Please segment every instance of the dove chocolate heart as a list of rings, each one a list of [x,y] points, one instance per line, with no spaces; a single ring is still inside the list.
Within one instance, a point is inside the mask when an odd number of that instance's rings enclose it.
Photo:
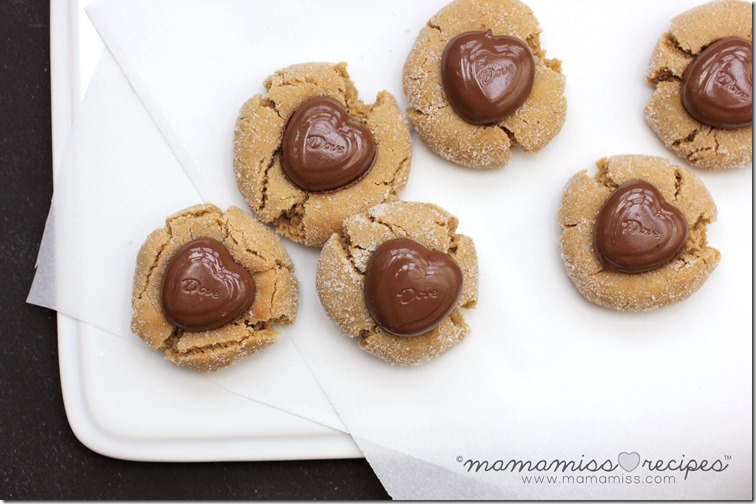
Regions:
[[[478,125],[493,124],[499,122],[522,105],[532,91],[535,73],[535,62],[531,50],[522,40],[509,36],[495,36],[489,31],[464,32],[448,42],[442,56],[441,67],[442,85],[447,98],[454,111],[467,122]]]
[[[726,37],[716,41],[703,50],[688,66],[683,75],[681,94],[682,102],[689,115],[706,124],[722,129],[735,129],[750,126],[752,122],[752,43],[746,40],[734,37]]]
[[[364,125],[350,118],[345,109],[337,100],[324,96],[316,96],[305,101],[289,117],[284,128],[281,150],[281,164],[284,173],[293,184],[304,190],[312,192],[326,192],[346,188],[356,183],[370,171],[376,159],[376,142],[370,130]]]
[[[631,180],[619,186],[607,200],[598,215],[594,230],[594,248],[604,270],[625,273],[640,273],[658,268],[668,263],[682,250],[688,235],[688,225],[686,219],[679,210],[668,204],[658,190],[651,184],[642,180]]]
[[[174,254],[167,267],[162,282],[161,300],[164,313],[167,319],[176,326],[189,331],[200,331],[218,328],[232,321],[244,313],[254,301],[256,290],[254,281],[250,273],[242,266],[236,263],[225,246],[216,240],[209,238],[200,238],[187,243]]]
[[[364,282],[364,289],[366,304],[370,314],[379,326],[389,333],[400,336],[415,336],[428,332],[440,324],[455,308],[462,290],[463,278],[461,269],[455,260],[447,254],[439,251],[431,251],[411,239],[400,238],[387,241],[379,246],[371,255],[367,265]]]

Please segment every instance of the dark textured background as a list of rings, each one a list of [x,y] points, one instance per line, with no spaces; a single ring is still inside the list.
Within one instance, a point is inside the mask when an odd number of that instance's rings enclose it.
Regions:
[[[50,119],[49,3],[44,0],[0,0],[0,181],[2,273],[0,312],[0,462],[0,500],[170,499],[384,499],[388,497],[365,460],[169,464],[126,462],[101,456],[84,447],[73,435],[65,416],[58,373],[55,313],[24,303],[33,277],[34,265],[52,194],[52,165]]]

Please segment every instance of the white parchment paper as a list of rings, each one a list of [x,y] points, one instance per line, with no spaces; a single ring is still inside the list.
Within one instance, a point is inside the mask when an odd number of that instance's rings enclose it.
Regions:
[[[389,366],[360,351],[320,310],[313,283],[317,251],[289,245],[302,287],[302,304],[297,323],[286,330],[389,492],[394,498],[751,498],[751,376],[752,256],[751,170],[700,174],[719,206],[719,221],[710,227],[709,241],[722,251],[723,261],[701,290],[686,301],[651,313],[629,314],[604,310],[582,300],[567,278],[559,259],[557,213],[566,180],[604,156],[633,153],[671,157],[642,121],[642,109],[652,93],[643,76],[651,51],[673,16],[699,3],[693,0],[624,2],[533,0],[528,2],[542,25],[541,41],[549,56],[562,59],[568,83],[568,121],[559,136],[542,152],[531,156],[516,151],[506,170],[473,173],[440,160],[414,138],[412,172],[403,199],[435,202],[460,217],[460,231],[473,237],[480,253],[480,305],[467,316],[473,332],[466,341],[441,358],[416,369]],[[345,61],[364,101],[385,87],[403,103],[400,69],[418,31],[446,1],[405,2],[287,1],[98,1],[87,12],[202,197],[219,205],[242,204],[231,173],[231,140],[237,110],[250,95],[263,91],[262,80],[280,67],[307,61]],[[549,461],[572,464],[565,470],[542,468]]]

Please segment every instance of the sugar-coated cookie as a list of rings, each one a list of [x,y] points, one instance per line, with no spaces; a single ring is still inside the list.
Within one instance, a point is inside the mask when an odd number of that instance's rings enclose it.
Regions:
[[[132,331],[155,349],[163,351],[167,359],[178,365],[201,371],[212,371],[225,367],[239,359],[251,355],[273,343],[278,333],[274,327],[276,323],[288,324],[294,322],[298,303],[298,283],[294,275],[294,267],[279,238],[264,225],[236,207],[231,207],[225,212],[211,204],[202,204],[181,211],[167,218],[165,227],[152,231],[138,253],[134,278]]]
[[[617,310],[638,311],[654,309],[685,299],[701,287],[720,261],[719,251],[707,245],[706,226],[716,220],[717,210],[708,191],[701,180],[689,170],[671,164],[663,158],[637,155],[622,155],[602,159],[597,163],[598,171],[593,177],[584,170],[575,175],[566,186],[559,215],[561,255],[568,275],[583,296],[596,304]]]
[[[546,146],[559,132],[566,118],[565,78],[561,72],[561,61],[547,58],[539,42],[540,27],[530,8],[517,0],[455,0],[433,16],[421,30],[405,62],[403,73],[403,88],[410,106],[407,111],[410,121],[427,146],[438,155],[462,166],[480,169],[500,168],[508,163],[513,146],[518,145],[526,152],[537,152]]]
[[[346,69],[346,64],[309,63],[295,65],[279,70],[265,80],[266,96],[256,94],[243,105],[236,123],[234,139],[234,169],[238,186],[251,211],[263,222],[272,224],[277,232],[299,243],[319,247],[335,232],[340,232],[343,219],[381,202],[397,200],[397,193],[405,186],[410,169],[411,155],[409,127],[392,95],[386,91],[379,92],[373,105],[362,103]]]
[[[327,314],[349,337],[357,338],[362,349],[391,363],[410,365],[420,364],[449,350],[463,339],[470,331],[459,308],[471,308],[476,304],[478,293],[478,267],[474,244],[470,238],[456,233],[458,222],[455,217],[435,205],[415,202],[394,202],[378,205],[346,219],[341,233],[332,235],[323,247],[317,266],[316,285],[320,300]]]
[[[643,111],[647,124],[670,150],[693,166],[711,170],[723,170],[751,165],[752,159],[752,3],[735,0],[717,0],[684,12],[673,19],[669,31],[662,35],[652,55],[646,77],[655,87],[654,95]]]

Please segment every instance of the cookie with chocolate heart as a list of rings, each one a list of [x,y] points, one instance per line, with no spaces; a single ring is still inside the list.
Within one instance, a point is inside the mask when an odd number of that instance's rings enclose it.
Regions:
[[[512,149],[516,146],[527,152],[537,152],[546,146],[561,130],[566,117],[565,79],[561,72],[561,61],[547,58],[539,40],[540,28],[532,10],[518,0],[455,0],[436,13],[421,30],[405,62],[403,72],[403,89],[410,106],[407,111],[408,117],[425,144],[439,156],[463,166],[479,169],[501,168],[509,162]]]
[[[358,339],[360,348],[391,363],[410,365],[420,364],[447,351],[460,342],[469,332],[460,308],[471,308],[477,303],[478,281],[477,258],[473,242],[469,237],[456,233],[458,222],[455,217],[435,205],[415,202],[395,202],[378,205],[346,219],[341,233],[332,235],[322,249],[317,268],[316,285],[320,300],[327,314],[350,337]]]
[[[341,222],[348,216],[380,203],[397,200],[399,191],[404,188],[409,174],[411,159],[409,127],[392,95],[385,91],[379,92],[374,104],[365,104],[358,97],[358,93],[346,70],[346,64],[309,63],[290,66],[276,72],[265,80],[266,95],[255,95],[241,107],[234,133],[234,170],[238,187],[250,209],[261,221],[272,224],[278,233],[304,245],[320,247],[332,233],[341,231]]]
[[[225,367],[239,359],[251,355],[273,343],[278,333],[274,325],[292,323],[297,312],[298,287],[293,265],[279,238],[264,225],[236,207],[230,207],[225,213],[213,205],[205,204],[188,208],[168,217],[165,226],[152,232],[139,250],[134,278],[132,331],[153,348],[164,352],[167,359],[178,365],[202,371],[211,371]]]
[[[651,57],[646,76],[649,83],[655,86],[653,95],[644,110],[645,120],[652,130],[669,149],[692,166],[712,170],[725,170],[752,165],[752,72],[752,3],[736,0],[716,0],[685,12],[672,19],[669,31],[662,35]]]
[[[683,300],[700,288],[720,261],[720,252],[707,244],[707,226],[716,220],[717,210],[707,189],[697,176],[685,168],[673,165],[663,158],[637,155],[624,155],[601,159],[597,164],[598,171],[592,177],[584,170],[575,175],[566,186],[559,214],[561,256],[568,275],[579,291],[586,299],[602,306],[618,310],[637,311],[653,309]]]

